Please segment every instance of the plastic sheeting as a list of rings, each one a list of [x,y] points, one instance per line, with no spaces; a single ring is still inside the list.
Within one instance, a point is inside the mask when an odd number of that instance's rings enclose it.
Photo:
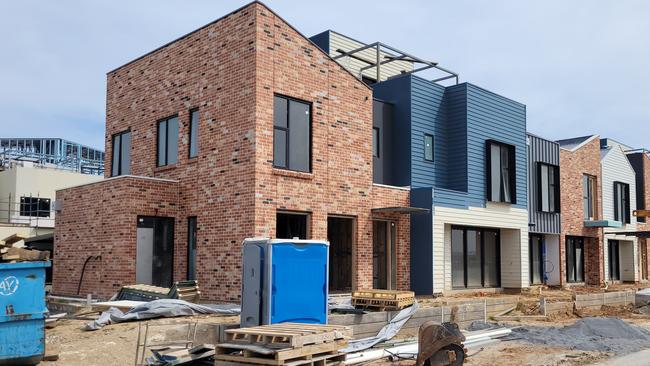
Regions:
[[[86,324],[84,330],[96,330],[101,328],[106,325],[116,323],[165,317],[170,317],[189,316],[203,314],[239,315],[241,311],[240,306],[235,304],[203,305],[188,302],[183,300],[171,299],[160,299],[145,303],[134,308],[125,313],[116,308],[111,308],[101,314],[100,317],[92,322]]]
[[[345,353],[358,352],[370,348],[377,344],[393,338],[400,330],[403,326],[419,308],[417,301],[414,301],[413,305],[400,311],[397,315],[392,318],[389,323],[382,328],[375,337],[372,337],[355,340],[350,340],[348,343],[349,346],[339,351]]]

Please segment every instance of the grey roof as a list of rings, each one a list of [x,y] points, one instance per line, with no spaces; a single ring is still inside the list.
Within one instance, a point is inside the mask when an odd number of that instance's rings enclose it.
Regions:
[[[577,148],[588,141],[589,140],[595,137],[597,135],[587,135],[589,136],[584,136],[566,139],[558,140],[555,142],[559,143],[562,148],[569,150],[573,150]]]

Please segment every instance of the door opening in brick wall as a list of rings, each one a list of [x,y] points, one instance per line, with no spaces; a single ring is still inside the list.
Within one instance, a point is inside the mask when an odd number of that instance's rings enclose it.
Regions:
[[[394,221],[373,220],[373,288],[378,289],[384,289],[395,290],[397,281],[396,278],[397,269],[396,244],[396,225]]]
[[[566,280],[570,283],[577,283],[584,282],[584,237],[566,237]]]
[[[173,252],[174,224],[173,218],[161,217],[146,217],[142,216],[137,219],[136,263],[136,283],[165,287],[171,287],[173,279]]]
[[[328,217],[328,241],[330,242],[329,255],[329,286],[330,292],[334,291],[349,292],[352,288],[353,258],[353,252],[355,233],[355,219],[346,217]]]
[[[608,240],[608,265],[609,269],[608,272],[610,281],[618,281],[621,279],[620,274],[620,244],[618,240]]]
[[[286,212],[282,212],[278,211],[276,215],[276,238],[281,239],[308,239],[310,235],[309,221],[310,213]]]

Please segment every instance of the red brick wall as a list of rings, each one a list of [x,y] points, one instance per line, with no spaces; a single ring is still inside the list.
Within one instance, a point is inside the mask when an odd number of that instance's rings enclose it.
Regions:
[[[353,285],[368,288],[372,283],[372,232],[371,207],[408,205],[408,191],[385,188],[375,195],[372,183],[372,91],[260,3],[254,3],[122,67],[108,74],[106,145],[106,156],[111,156],[111,140],[113,134],[130,129],[132,134],[131,175],[177,179],[178,204],[176,214],[175,248],[179,279],[184,278],[186,264],[187,216],[198,216],[197,253],[197,276],[204,296],[209,299],[237,301],[240,295],[241,241],[250,236],[275,236],[276,209],[311,212],[311,237],[317,239],[327,239],[327,215],[355,216],[357,223]],[[289,172],[273,168],[273,96],[277,93],[312,102],[312,173]],[[179,116],[179,161],[173,166],[156,168],[156,121],[173,115]],[[198,107],[200,117],[199,157],[188,159],[189,109]],[[409,218],[398,214],[399,251],[408,256]],[[409,258],[400,259],[399,287],[408,288]],[[71,257],[66,268],[70,269],[79,264],[78,255],[66,252],[61,255]],[[78,219],[64,210],[57,218],[70,223]],[[104,293],[104,283],[88,285],[91,290]],[[54,286],[61,293],[70,294],[70,286]],[[136,225],[134,221],[119,221],[130,227]],[[146,205],[147,196],[134,201]],[[130,244],[135,249],[135,233]],[[107,175],[112,168],[107,160]],[[111,220],[108,215],[97,220]]]
[[[587,174],[596,177],[597,189],[596,220],[602,218],[600,148],[598,137],[573,152],[561,148],[560,155],[560,183],[562,222],[562,234],[560,240],[560,280],[562,284],[566,284],[566,236],[581,236],[590,238],[585,243],[585,269],[586,285],[599,285],[603,280],[603,255],[602,228],[585,228],[584,223],[584,217],[582,197],[583,191],[582,175]]]
[[[58,191],[56,201],[60,204],[61,213],[57,214],[54,235],[55,251],[54,249],[53,293],[68,295],[84,295],[91,293],[96,297],[106,298],[111,296],[124,284],[131,284],[135,282],[135,252],[137,215],[152,216],[175,217],[178,203],[178,184],[172,181],[131,177],[125,176],[82,186]],[[77,291],[81,277],[83,265],[88,257],[101,255],[101,259],[88,261],[79,293]],[[184,276],[185,264],[175,261],[174,277]],[[177,257],[184,252],[176,245],[175,250]]]
[[[650,210],[650,158],[647,154],[643,154],[643,166],[645,198],[645,208]],[[650,243],[650,239],[643,239],[639,238],[639,250],[643,249],[642,243],[646,243],[645,247],[646,253],[646,258],[650,259]],[[637,223],[637,231],[650,231],[650,218],[646,218],[646,223]],[[647,273],[650,273],[650,260],[646,261],[646,267]]]

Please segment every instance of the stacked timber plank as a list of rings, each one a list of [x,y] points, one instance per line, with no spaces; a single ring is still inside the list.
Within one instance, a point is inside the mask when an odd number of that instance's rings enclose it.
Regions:
[[[410,306],[414,303],[415,295],[413,291],[403,291],[385,290],[371,289],[369,290],[358,290],[352,292],[352,305],[358,308],[371,308],[383,311],[391,311],[400,310]]]
[[[14,244],[26,238],[17,234],[15,234],[0,240],[0,249],[1,261],[11,263],[27,261],[42,261],[49,260],[50,255],[49,252],[45,251],[32,250],[24,248],[13,247]]]
[[[338,352],[339,349],[345,348],[352,333],[350,328],[343,326],[290,323],[283,323],[256,327],[233,329],[225,330],[226,341],[217,345],[215,357],[216,361],[215,366],[234,366],[244,364],[279,365],[287,366],[310,365],[333,365],[338,364],[345,359],[345,355]]]
[[[123,286],[117,295],[116,300],[145,301],[149,301],[168,298],[171,299],[178,299],[190,302],[198,302],[200,298],[200,293],[198,283],[194,280],[188,281],[176,281],[171,288],[139,284]]]

